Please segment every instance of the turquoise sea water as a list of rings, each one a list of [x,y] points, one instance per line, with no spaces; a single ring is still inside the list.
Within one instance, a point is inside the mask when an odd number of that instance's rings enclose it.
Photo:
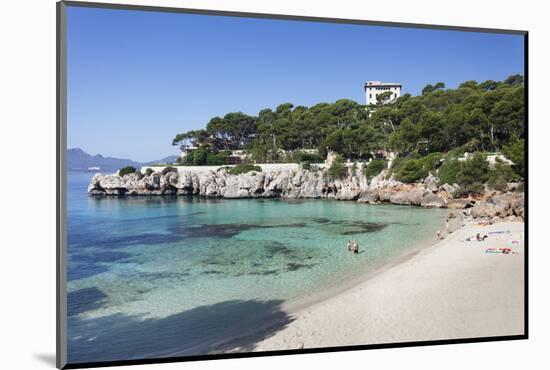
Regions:
[[[85,192],[92,174],[72,173],[68,175],[68,356],[72,363],[202,354],[214,351],[223,343],[226,351],[230,339],[239,338],[234,347],[246,351],[253,350],[255,342],[271,334],[293,320],[291,315],[280,307],[284,303],[306,301],[328,290],[343,286],[351,280],[369,273],[415,246],[432,241],[446,214],[445,210],[385,205],[370,206],[351,201],[250,199],[233,200],[190,197],[89,197]],[[357,256],[346,250],[347,240],[358,240],[361,251]]]

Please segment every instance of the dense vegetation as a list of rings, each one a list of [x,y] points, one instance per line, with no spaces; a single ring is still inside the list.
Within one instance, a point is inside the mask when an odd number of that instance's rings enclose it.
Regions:
[[[237,175],[246,173],[254,171],[257,172],[261,172],[262,168],[259,166],[254,165],[250,164],[240,164],[228,169],[229,174],[233,175]]]
[[[192,152],[188,155],[182,158],[178,158],[178,164],[185,165],[199,166],[206,165],[222,165],[225,163],[224,158],[232,153],[228,150],[218,150],[214,148],[211,144],[205,144],[200,147]]]
[[[131,166],[128,166],[121,169],[120,169],[118,173],[120,177],[122,177],[127,174],[137,173],[136,172],[136,168]]]
[[[165,174],[170,173],[172,172],[177,173],[177,169],[171,166],[168,166],[164,168],[161,172],[162,175],[167,175]]]
[[[341,178],[347,175],[348,171],[343,158],[339,155],[333,160],[333,161],[330,167],[328,168],[327,173],[330,178],[335,179]]]
[[[406,94],[389,104],[383,104],[383,99],[376,105],[365,106],[344,98],[333,103],[321,103],[310,107],[296,106],[290,103],[281,104],[273,110],[268,108],[260,111],[256,117],[239,112],[235,112],[211,119],[203,130],[195,130],[176,135],[172,144],[187,147],[193,145],[200,146],[182,164],[202,165],[207,164],[223,164],[229,150],[239,149],[246,150],[254,162],[318,162],[325,158],[329,149],[341,156],[340,164],[346,159],[356,160],[381,159],[386,152],[396,152],[398,156],[391,170],[403,182],[416,182],[435,170],[444,182],[456,181],[474,189],[478,187],[467,179],[470,175],[488,179],[490,169],[483,166],[478,170],[471,172],[469,160],[459,165],[458,158],[465,152],[476,153],[501,152],[514,163],[512,175],[524,177],[524,134],[525,114],[523,77],[515,74],[504,81],[466,81],[455,89],[446,89],[442,82],[427,85],[418,97]],[[489,179],[502,185],[502,179],[512,177],[506,165],[501,163],[497,170],[504,173],[497,176],[494,172]],[[366,169],[371,178],[377,170],[382,168],[382,162],[374,162],[371,168]],[[318,149],[318,155],[302,153],[303,149]],[[342,170],[336,166],[332,175],[337,176]],[[479,155],[470,162],[479,164]]]
[[[369,162],[369,163],[364,165],[363,172],[367,179],[370,180],[377,175],[383,170],[388,167],[387,166],[387,161],[383,159],[374,159]]]

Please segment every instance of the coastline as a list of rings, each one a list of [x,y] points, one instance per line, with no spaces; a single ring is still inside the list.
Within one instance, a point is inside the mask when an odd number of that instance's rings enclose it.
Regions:
[[[408,247],[403,251],[389,260],[377,266],[371,271],[359,275],[354,278],[339,283],[327,288],[323,291],[314,293],[304,298],[285,302],[283,306],[287,311],[293,314],[317,304],[342,294],[361,285],[393,268],[405,263],[424,251],[434,247],[443,241],[430,236]],[[460,210],[448,210],[456,216],[451,221],[451,228],[454,232],[460,230],[461,226],[459,216]],[[445,225],[442,218],[440,228],[444,231]]]
[[[405,254],[394,261],[359,279],[354,285],[334,292],[329,296],[299,307],[285,306],[294,320],[271,336],[256,343],[254,351],[264,351],[418,341],[516,335],[524,334],[524,222],[501,222],[487,226],[481,226],[476,223],[468,223],[445,239],[432,245]],[[218,352],[239,352],[239,339],[227,342],[230,346],[221,345]],[[463,241],[466,237],[475,236],[477,232],[490,235],[485,242]],[[511,254],[487,253],[487,248],[512,248]],[[489,234],[507,230],[511,233]]]
[[[507,184],[506,189],[497,190],[487,187],[482,194],[470,194],[466,197],[460,197],[460,185],[439,184],[439,180],[431,174],[420,182],[410,183],[403,183],[389,177],[386,169],[369,181],[361,169],[335,179],[322,170],[294,169],[281,170],[277,166],[267,171],[254,171],[238,174],[231,174],[225,167],[215,170],[193,167],[183,167],[166,167],[159,173],[151,170],[144,173],[136,172],[120,176],[116,174],[106,175],[99,173],[93,176],[88,187],[88,195],[93,196],[113,196],[118,197],[147,195],[160,196],[194,196],[230,199],[240,198],[287,199],[320,199],[349,200],[367,204],[389,203],[399,205],[407,205],[431,208],[467,209],[468,214],[476,218],[497,221],[504,219],[510,221],[523,220],[525,216],[523,191],[514,183]]]

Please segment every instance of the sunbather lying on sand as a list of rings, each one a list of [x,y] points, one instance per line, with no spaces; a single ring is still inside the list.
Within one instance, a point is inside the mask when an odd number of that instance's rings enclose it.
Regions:
[[[476,238],[477,241],[485,241],[486,238],[488,238],[488,235],[483,235],[485,236],[481,237],[480,233],[477,233]]]

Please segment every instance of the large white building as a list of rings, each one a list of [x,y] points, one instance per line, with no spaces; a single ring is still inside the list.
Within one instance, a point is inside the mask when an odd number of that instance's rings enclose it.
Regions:
[[[377,96],[383,93],[387,92],[391,93],[390,97],[382,103],[387,103],[393,101],[399,97],[400,97],[402,85],[397,83],[387,83],[379,81],[367,81],[364,86],[365,90],[366,100],[366,105],[373,104],[378,104]]]

